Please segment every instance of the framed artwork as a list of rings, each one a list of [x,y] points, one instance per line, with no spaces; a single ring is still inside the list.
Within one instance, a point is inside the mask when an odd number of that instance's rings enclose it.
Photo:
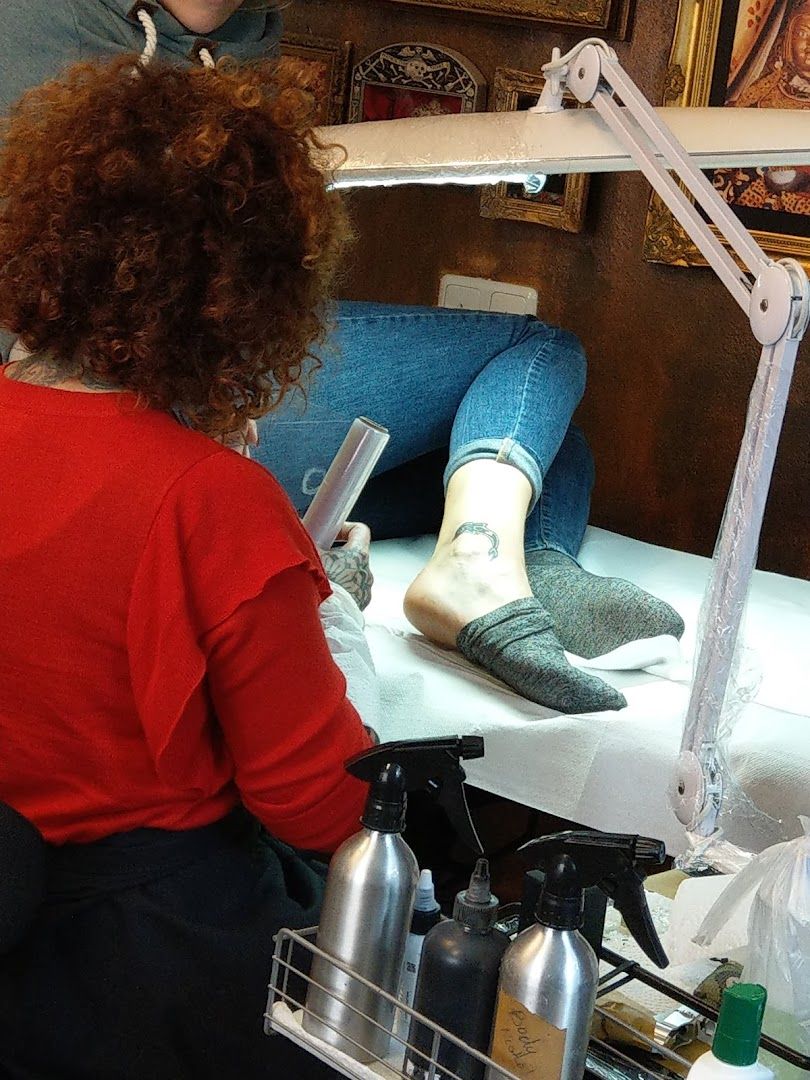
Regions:
[[[421,116],[466,113],[476,111],[483,107],[486,85],[483,75],[469,60],[452,50],[428,43],[408,42],[389,45],[371,54],[356,65],[352,77],[349,111],[349,122],[359,122]]]
[[[810,132],[810,0],[681,0],[663,102],[668,105],[693,106],[717,105],[733,108],[807,109]],[[707,175],[766,252],[774,258],[793,256],[810,268],[810,166],[792,168],[718,169]],[[681,265],[704,265],[704,260],[658,197],[653,194],[646,222],[644,256],[650,261]]]
[[[583,226],[590,179],[587,174],[549,175],[541,192],[534,194],[528,193],[522,184],[501,183],[482,189],[480,211],[482,217],[507,219],[532,222],[571,232],[580,232]],[[498,67],[495,74],[492,93],[491,110],[497,112],[525,110],[536,104],[545,82],[544,76]],[[564,107],[581,107],[571,94],[565,94]]]
[[[543,23],[564,27],[603,32],[622,39],[628,36],[631,18],[633,0],[387,0],[391,2],[439,8],[459,13],[514,20],[531,23]]]
[[[295,75],[299,85],[313,97],[314,122],[316,126],[344,123],[346,105],[351,47],[351,43],[301,35],[285,35],[281,41],[279,67]]]

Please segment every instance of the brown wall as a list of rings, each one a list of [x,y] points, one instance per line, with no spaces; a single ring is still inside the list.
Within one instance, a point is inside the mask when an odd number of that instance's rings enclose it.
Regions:
[[[651,542],[707,554],[711,551],[732,470],[757,355],[745,320],[709,270],[662,267],[645,263],[640,256],[649,187],[637,174],[593,178],[585,232],[572,235],[533,224],[480,218],[474,189],[404,188],[353,193],[351,201],[359,236],[343,292],[346,298],[435,304],[441,274],[453,272],[525,283],[539,289],[541,315],[580,334],[590,359],[589,387],[578,418],[591,440],[598,467],[591,522]],[[497,65],[537,72],[555,44],[570,47],[581,35],[499,22],[485,22],[381,0],[296,0],[286,14],[289,30],[353,41],[355,60],[390,42],[419,39],[444,44],[464,53],[491,80]],[[806,344],[800,356],[764,528],[760,567],[810,578],[807,495],[810,485],[810,349]],[[660,101],[678,0],[639,0],[631,41],[617,45],[621,61],[643,90],[654,102]]]

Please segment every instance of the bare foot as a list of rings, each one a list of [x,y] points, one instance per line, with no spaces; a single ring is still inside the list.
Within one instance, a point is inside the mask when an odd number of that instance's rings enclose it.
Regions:
[[[458,632],[471,621],[517,599],[531,597],[532,593],[522,556],[510,558],[504,553],[493,559],[489,552],[489,543],[483,536],[463,533],[447,543],[439,545],[428,563],[411,584],[405,596],[404,613],[412,625],[435,643],[455,649]]]

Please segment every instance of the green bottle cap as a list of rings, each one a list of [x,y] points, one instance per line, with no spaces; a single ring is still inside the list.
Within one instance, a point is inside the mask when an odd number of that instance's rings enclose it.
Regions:
[[[714,1056],[721,1061],[733,1066],[748,1066],[754,1064],[757,1060],[767,996],[767,990],[761,985],[741,983],[730,987],[723,994],[717,1027],[712,1049]]]

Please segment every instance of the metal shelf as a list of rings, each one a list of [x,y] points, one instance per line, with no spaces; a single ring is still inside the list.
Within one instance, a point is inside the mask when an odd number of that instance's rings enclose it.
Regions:
[[[371,983],[338,960],[332,959],[315,945],[317,927],[297,931],[283,929],[276,937],[265,1023],[265,1033],[285,1036],[342,1074],[356,1080],[466,1080],[445,1063],[448,1050],[463,1063],[465,1072],[484,1069],[488,1080],[518,1080],[522,1079]],[[302,1025],[307,985],[312,984],[327,989],[310,977],[311,960],[318,956],[396,1007],[392,1029],[384,1028],[392,1037],[387,1057],[361,1052],[370,1063],[362,1064],[305,1031]],[[601,1080],[663,1080],[691,1063],[610,1014],[610,1024],[628,1029],[654,1059],[654,1064],[641,1064],[624,1051],[592,1038],[587,1063],[588,1072]],[[703,1002],[640,966],[603,947],[599,958],[611,967],[600,979],[599,997],[637,980],[708,1019],[716,1020],[717,1012]],[[764,1036],[761,1047],[806,1073],[810,1080],[810,1058]],[[430,1033],[431,1046],[429,1055],[407,1042],[412,1017]],[[404,1061],[407,1048],[417,1053],[418,1067],[405,1070]],[[596,1013],[608,1016],[597,1003]],[[377,1028],[383,1026],[363,1013]]]

